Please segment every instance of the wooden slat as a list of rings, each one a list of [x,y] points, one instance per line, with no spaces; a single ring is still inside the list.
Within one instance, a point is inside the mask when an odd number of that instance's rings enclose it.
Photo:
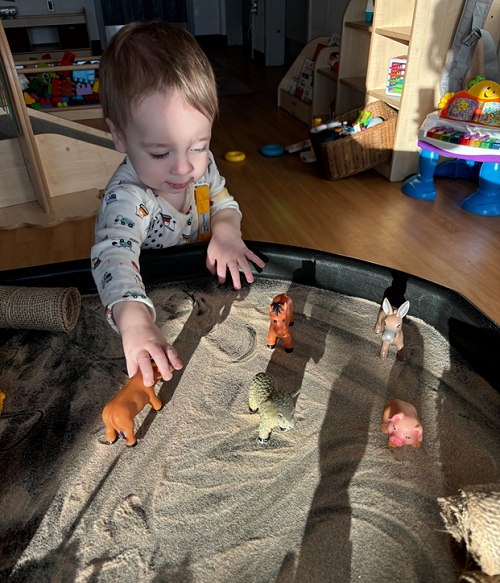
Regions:
[[[38,144],[50,191],[52,197],[56,197],[80,190],[99,189],[104,189],[111,176],[124,159],[124,155],[114,150],[58,134],[41,134],[35,136]]]
[[[99,69],[100,64],[83,64],[81,65],[63,65],[51,66],[48,72],[74,71],[77,70],[95,70]],[[43,68],[31,67],[25,67],[16,69],[17,74],[36,74],[46,72]],[[89,61],[94,59],[89,57]],[[16,65],[20,65],[17,62]]]
[[[50,199],[48,188],[36,143],[20,86],[18,80],[13,60],[3,26],[0,21],[0,53],[1,65],[5,75],[8,87],[13,103],[14,112],[19,128],[20,134],[18,139],[21,147],[36,199],[44,211],[48,212],[53,210]]]

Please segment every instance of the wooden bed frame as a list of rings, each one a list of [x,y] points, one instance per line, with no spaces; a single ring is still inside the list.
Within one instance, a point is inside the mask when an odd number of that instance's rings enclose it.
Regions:
[[[112,149],[62,135],[48,133],[35,135],[31,123],[31,118],[39,118],[78,132],[111,140],[110,134],[53,115],[27,108],[18,79],[18,74],[38,72],[29,62],[14,63],[3,26],[0,21],[0,97],[0,115],[10,115],[16,127],[17,138],[0,140],[0,230],[11,229],[23,226],[48,227],[64,221],[83,219],[95,214],[99,206],[99,191],[103,189],[117,167],[123,159],[123,155]],[[53,66],[54,71],[64,70],[97,69],[99,65]],[[92,109],[93,118],[102,117],[102,109],[98,106]],[[99,56],[91,60],[100,60]]]

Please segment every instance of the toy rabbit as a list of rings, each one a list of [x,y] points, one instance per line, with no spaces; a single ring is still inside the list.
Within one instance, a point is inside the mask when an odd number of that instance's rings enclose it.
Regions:
[[[398,351],[397,359],[402,361],[406,360],[404,349],[404,343],[402,327],[402,319],[408,312],[410,306],[409,301],[404,302],[397,310],[393,309],[388,299],[384,298],[374,330],[375,334],[382,334],[382,344],[380,354],[381,359],[387,359],[390,344],[394,343]]]

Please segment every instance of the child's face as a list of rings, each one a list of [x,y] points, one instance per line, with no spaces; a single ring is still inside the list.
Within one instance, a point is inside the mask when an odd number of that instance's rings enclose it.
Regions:
[[[120,132],[112,122],[108,120],[116,149],[127,154],[140,180],[165,200],[176,199],[184,193],[188,185],[200,179],[207,170],[209,145],[211,136],[212,122],[203,114],[183,101],[177,91],[167,94],[157,92],[145,98],[136,106],[131,109],[131,114],[124,131]]]

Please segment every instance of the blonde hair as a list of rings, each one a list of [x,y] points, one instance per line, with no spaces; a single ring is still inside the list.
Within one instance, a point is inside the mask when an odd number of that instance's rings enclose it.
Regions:
[[[130,115],[131,108],[143,98],[158,91],[163,92],[177,90],[185,101],[213,121],[217,117],[218,109],[217,91],[213,70],[207,57],[190,33],[163,21],[132,22],[119,30],[112,38],[102,58],[99,71],[100,86],[99,91],[104,117],[110,119],[122,132]]]

